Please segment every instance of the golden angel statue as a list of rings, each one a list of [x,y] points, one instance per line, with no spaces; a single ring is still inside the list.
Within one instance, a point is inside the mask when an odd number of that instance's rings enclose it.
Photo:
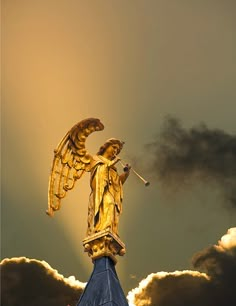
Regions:
[[[100,131],[105,128],[99,119],[92,118],[88,118],[74,125],[63,138],[54,152],[54,158],[49,182],[48,197],[48,207],[47,214],[53,216],[54,212],[60,209],[61,205],[61,201],[66,195],[69,190],[73,189],[76,181],[81,178],[86,171],[91,173],[90,182],[91,192],[89,197],[88,212],[88,220],[87,235],[90,236],[108,229],[118,236],[118,225],[119,217],[122,211],[123,190],[122,186],[129,175],[131,166],[127,166],[125,170],[122,174],[118,174],[117,168],[115,166],[120,159],[118,156],[123,147],[124,142],[114,138],[108,139],[105,143],[99,150],[97,154],[93,156],[87,152],[85,145],[87,137],[94,131]]]

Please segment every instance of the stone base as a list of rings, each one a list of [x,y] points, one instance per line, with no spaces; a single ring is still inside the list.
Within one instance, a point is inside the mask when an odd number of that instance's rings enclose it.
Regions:
[[[116,255],[123,256],[126,252],[125,245],[120,239],[120,238],[108,229],[87,237],[83,240],[84,251],[89,253],[87,254],[92,258],[93,262],[96,259],[106,256],[106,257],[110,257],[113,261],[115,263],[117,262]]]

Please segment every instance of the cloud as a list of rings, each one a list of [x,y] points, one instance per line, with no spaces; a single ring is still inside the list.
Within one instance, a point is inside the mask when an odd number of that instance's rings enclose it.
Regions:
[[[51,266],[44,261],[40,261],[35,259],[30,259],[23,257],[17,258],[5,259],[0,262],[1,270],[1,305],[8,306],[19,306],[23,305],[40,306],[44,305],[47,306],[58,306],[75,305],[79,298],[85,286],[85,284],[75,280],[73,276],[66,278],[50,267]]]
[[[203,303],[204,299],[203,294],[207,289],[209,280],[206,274],[194,271],[176,271],[171,273],[164,272],[160,272],[151,274],[145,279],[141,281],[138,287],[129,292],[128,296],[129,304],[131,306],[146,306],[150,305],[167,306],[184,306],[189,305],[193,306],[208,305]]]
[[[210,246],[195,254],[192,259],[194,271],[189,270],[170,272],[159,272],[148,275],[145,279],[140,282],[138,287],[130,291],[127,296],[130,306],[184,306],[188,305],[195,306],[236,306],[236,227],[228,230],[228,232],[219,240],[217,245]],[[4,259],[1,263],[1,285],[2,305],[7,306],[40,306],[44,305],[49,306],[75,306],[86,284],[77,281],[72,277],[66,278],[53,269],[44,261],[20,257],[18,258]]]
[[[221,238],[217,245],[211,246],[193,256],[193,267],[205,272],[191,271],[178,271],[170,273],[166,272],[159,272],[151,274],[145,279],[141,281],[138,287],[128,293],[129,306],[152,306],[156,305],[161,306],[184,306],[188,305],[195,306],[220,306],[224,305],[231,306],[236,306],[236,227],[228,230],[227,234]]]
[[[236,136],[228,134],[221,130],[217,129],[210,129],[204,124],[188,129],[184,129],[178,119],[171,117],[167,117],[163,125],[160,133],[153,142],[146,146],[153,154],[153,162],[151,170],[158,178],[161,182],[169,186],[178,182],[189,182],[192,178],[216,182],[223,189],[228,201],[236,207]]]
[[[211,279],[212,287],[215,288],[215,305],[224,305],[231,306],[236,305],[236,228],[232,228],[228,230],[227,235],[224,235],[218,243],[218,245],[214,245],[207,248],[195,254],[192,261],[194,268],[202,270],[206,272]]]

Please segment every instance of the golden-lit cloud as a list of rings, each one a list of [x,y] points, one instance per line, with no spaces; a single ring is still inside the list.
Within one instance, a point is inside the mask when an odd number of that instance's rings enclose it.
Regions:
[[[197,271],[193,271],[183,270],[185,271],[165,272],[161,272],[153,273],[149,275],[145,279],[140,282],[138,287],[129,292],[127,297],[129,302],[129,306],[137,306],[160,305],[176,305],[178,304],[173,304],[173,300],[180,299],[182,295],[189,304],[192,298],[196,298],[201,293],[202,289],[209,281],[209,277],[205,273],[201,273]],[[199,305],[198,303],[193,305]]]
[[[187,270],[171,272],[162,272],[152,273],[140,282],[139,285],[128,293],[127,298],[130,306],[184,306],[188,305],[195,306],[220,306],[224,305],[231,306],[235,306],[236,302],[236,236],[235,238],[236,228],[230,228],[227,233],[219,241],[217,245],[213,245],[201,251],[194,255],[192,260],[193,266],[196,270]],[[74,276],[66,277],[60,274],[46,262],[34,259],[29,259],[25,257],[5,259],[1,262],[2,294],[2,304],[5,306],[15,306],[24,305],[37,306],[42,305],[53,306],[76,305],[86,284],[76,280]]]
[[[231,250],[231,249],[236,247],[236,228],[230,228],[227,233],[222,237],[218,243],[219,247],[220,248],[225,251]]]
[[[205,273],[197,271],[186,271],[162,272],[152,273],[140,282],[138,287],[130,291],[127,296],[130,306],[152,306],[156,305],[161,306],[184,306],[188,305],[195,306],[208,306],[210,305],[219,306],[223,305],[232,306],[236,304],[236,238],[236,228],[231,228],[221,239],[217,245],[211,246],[195,254],[193,258],[193,267],[205,271]]]
[[[75,305],[79,298],[86,284],[76,280],[74,276],[66,277],[58,273],[58,271],[52,268],[47,262],[34,259],[30,259],[25,257],[19,257],[17,258],[7,258],[1,261],[1,296],[2,305],[7,306],[32,305],[33,306],[45,305],[49,306],[68,305]]]

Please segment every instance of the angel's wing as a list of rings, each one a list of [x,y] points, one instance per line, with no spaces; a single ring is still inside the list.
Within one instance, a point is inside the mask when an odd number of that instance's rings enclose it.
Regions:
[[[61,141],[58,146],[54,151],[54,157],[52,166],[51,173],[49,180],[48,197],[48,210],[45,212],[49,215],[53,217],[54,211],[59,210],[61,206],[61,199],[65,197],[68,191],[74,187],[76,181],[83,175],[85,171],[90,171],[90,167],[91,155],[87,151],[85,147],[85,143],[86,139],[92,132],[97,131],[103,130],[104,128],[103,124],[98,120],[100,119],[90,118],[82,121],[73,126],[67,133]]]

